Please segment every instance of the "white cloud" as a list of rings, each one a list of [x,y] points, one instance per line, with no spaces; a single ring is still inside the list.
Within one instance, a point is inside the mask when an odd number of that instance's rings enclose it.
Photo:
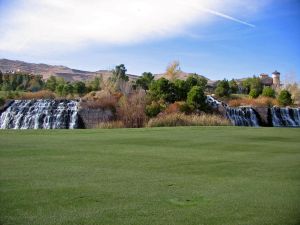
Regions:
[[[183,34],[190,25],[199,24],[205,24],[209,22],[216,16],[222,17],[248,26],[254,26],[252,24],[228,15],[227,13],[239,14],[248,13],[253,9],[258,10],[252,5],[257,5],[254,0],[246,0],[242,1],[232,0],[19,0],[18,4],[11,10],[7,12],[5,18],[0,21],[1,34],[0,39],[0,50],[4,51],[19,52],[32,51],[36,52],[65,50],[76,49],[90,45],[94,43],[106,45],[113,44],[129,44],[146,40],[164,38]],[[241,12],[244,8],[247,12]],[[249,4],[253,7],[247,8]]]

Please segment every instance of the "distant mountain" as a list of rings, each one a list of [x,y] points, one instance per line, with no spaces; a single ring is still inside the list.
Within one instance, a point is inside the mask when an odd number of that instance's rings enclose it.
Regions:
[[[29,73],[37,75],[42,75],[44,79],[48,79],[51,75],[61,77],[68,81],[83,80],[88,80],[92,78],[97,75],[102,75],[105,80],[112,75],[111,71],[106,70],[92,71],[86,71],[74,69],[69,68],[65,66],[50,65],[44,64],[29,63],[21,61],[15,60],[4,59],[0,59],[0,69],[2,72],[15,71],[20,71]],[[131,79],[135,79],[139,76],[128,74]]]
[[[20,71],[29,73],[37,75],[42,75],[44,79],[48,79],[51,75],[59,77],[63,77],[65,80],[70,81],[82,80],[83,81],[91,79],[97,75],[102,75],[104,80],[112,76],[112,72],[108,70],[88,71],[79,70],[70,68],[65,66],[50,65],[41,63],[40,64],[23,62],[23,61],[4,59],[0,59],[0,71],[4,72],[13,71]],[[192,73],[181,72],[177,76],[177,78],[185,80],[188,76],[192,74]],[[136,79],[140,76],[129,74],[127,74],[132,81]],[[154,75],[156,80],[162,77],[166,77],[164,73]],[[207,79],[211,82],[207,77],[201,76]]]

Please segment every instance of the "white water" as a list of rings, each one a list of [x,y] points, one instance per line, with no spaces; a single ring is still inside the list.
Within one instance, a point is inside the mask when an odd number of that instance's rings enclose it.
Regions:
[[[71,100],[16,100],[0,115],[0,128],[3,129],[73,129],[77,127],[78,121],[78,102]]]
[[[272,125],[275,127],[280,127],[284,126],[291,127],[299,127],[300,125],[300,108],[286,108],[272,107],[271,109],[272,121]]]
[[[257,116],[254,110],[250,107],[235,107],[237,108],[230,107],[226,104],[213,98],[212,96],[207,96],[207,100],[206,101],[212,108],[216,109],[220,106],[223,106],[226,110],[226,115],[233,125],[238,126],[259,126],[259,124]]]
[[[208,95],[206,100],[206,103],[211,106],[211,107],[215,109],[218,108],[219,105],[221,105],[225,107],[227,107],[227,105],[223,102],[219,101],[212,97],[213,96]]]
[[[250,107],[237,107],[235,108],[231,107],[227,107],[226,110],[226,115],[233,125],[238,126],[259,126],[259,124],[257,116],[254,110]]]

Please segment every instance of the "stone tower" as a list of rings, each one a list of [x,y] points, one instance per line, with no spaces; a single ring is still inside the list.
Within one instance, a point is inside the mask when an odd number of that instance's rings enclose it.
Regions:
[[[280,74],[276,69],[275,72],[272,73],[273,85],[274,88],[279,88],[280,86]]]

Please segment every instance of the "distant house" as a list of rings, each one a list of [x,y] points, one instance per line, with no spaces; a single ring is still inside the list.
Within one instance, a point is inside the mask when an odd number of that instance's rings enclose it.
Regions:
[[[276,69],[272,74],[272,76],[271,78],[268,74],[264,73],[260,74],[260,76],[259,76],[263,85],[266,86],[273,87],[275,89],[280,87],[281,86],[280,81],[280,71],[279,73]]]

